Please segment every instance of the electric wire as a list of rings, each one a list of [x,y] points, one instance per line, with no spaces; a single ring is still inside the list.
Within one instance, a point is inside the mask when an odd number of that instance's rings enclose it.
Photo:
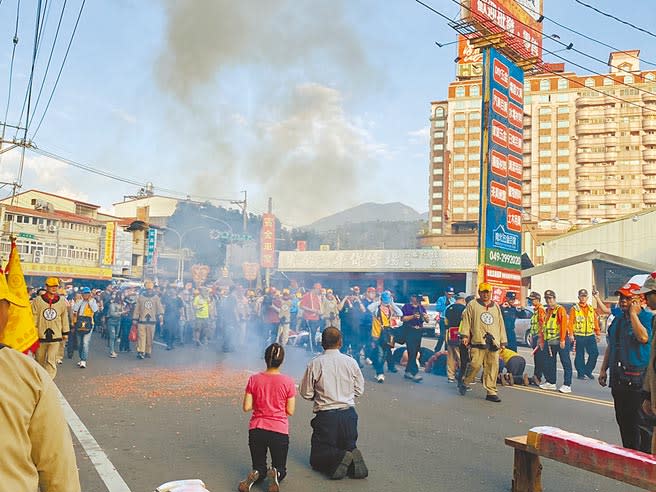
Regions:
[[[639,91],[648,94],[656,96],[656,93],[647,90],[614,78],[611,75],[603,74],[571,60],[560,55],[556,52],[548,50],[543,45],[542,50],[565,62],[577,67],[614,82]],[[563,46],[568,50],[574,51],[586,57],[606,65],[605,61],[575,48],[571,45],[563,42],[558,39],[548,37],[545,39],[549,39]],[[543,35],[541,31],[517,19],[515,21],[541,36]],[[523,41],[535,46],[539,46],[539,44],[528,40]],[[471,8],[463,4],[461,6],[471,12]],[[512,31],[499,27],[504,31],[515,35]],[[450,0],[454,3],[460,5],[459,0]],[[621,70],[619,67],[609,64],[610,67]],[[644,80],[643,76],[639,77]]]
[[[575,2],[596,12],[604,16],[626,25],[636,30],[644,33],[648,35],[656,38],[656,34],[648,30],[631,23],[616,16],[584,2],[580,0],[574,0]]]
[[[655,66],[656,68],[656,62],[652,62],[646,59],[639,57],[619,48],[574,29],[563,24],[553,18],[547,16],[533,9],[527,5],[523,5],[523,7],[547,20],[552,23],[570,32],[583,38],[615,51],[625,53],[629,56],[642,62],[648,65]]]
[[[137,179],[123,176],[88,165],[59,155],[40,148],[33,144],[31,144],[28,149],[38,154],[58,161],[81,170],[127,184],[143,188],[148,184],[148,181],[141,181]],[[193,194],[153,185],[156,190],[176,196],[185,197],[192,197],[201,200],[229,202],[238,201],[234,199]]]
[[[64,0],[63,3],[52,45],[43,77],[39,90],[36,102],[33,109],[31,117],[33,119],[39,105],[39,104],[48,74],[49,69],[57,42],[58,37],[65,11],[67,0]]]
[[[13,72],[16,48],[18,43],[18,33],[20,13],[20,0],[17,0],[17,7],[16,16],[14,37],[12,39],[13,45],[11,58],[9,72],[8,88],[8,92],[7,103],[4,115],[3,124],[3,130],[2,134],[4,138],[4,136],[11,99]]]
[[[70,50],[72,43],[74,39],[85,4],[87,0],[82,0],[82,1],[72,33],[67,46],[64,57],[57,76],[53,86],[45,108],[34,133],[32,134],[31,138],[34,139],[40,128],[48,111],[58,84]]]
[[[592,91],[627,104],[633,106],[637,107],[645,111],[654,112],[656,113],[656,108],[651,108],[625,99],[592,87],[588,87],[583,83],[575,79],[573,79],[561,73],[548,69],[545,67],[540,67],[545,71],[552,74],[569,81],[579,86]],[[569,62],[570,61],[558,55],[558,54],[543,47],[542,50],[561,59]],[[603,74],[598,73],[580,65],[572,63],[573,64],[603,77]],[[634,86],[622,83],[621,84],[636,90],[641,90]],[[538,46],[538,43],[537,43],[526,40],[524,41],[534,46]],[[462,4],[462,7],[471,11],[471,9]],[[425,6],[427,5],[417,0],[415,1]],[[512,32],[506,29],[501,29],[506,32]],[[433,13],[435,9],[428,7]],[[441,12],[439,16],[446,17]],[[459,4],[457,0],[450,0]],[[610,77],[612,81],[619,82],[614,79]],[[649,93],[655,95],[656,93]]]

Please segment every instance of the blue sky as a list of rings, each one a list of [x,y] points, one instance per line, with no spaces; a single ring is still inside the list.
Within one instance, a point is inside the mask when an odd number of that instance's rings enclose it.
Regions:
[[[420,211],[427,210],[428,120],[430,101],[445,98],[447,85],[454,77],[455,45],[439,49],[434,43],[455,40],[455,34],[442,19],[412,0],[362,1],[276,0],[89,0],[86,6],[59,85],[35,143],[42,149],[143,182],[192,194],[238,199],[246,188],[254,211],[263,212],[268,195],[274,198],[274,210],[285,224],[300,225],[359,203],[401,201]],[[29,152],[23,186],[72,195],[111,208],[111,204],[136,191],[134,186],[92,175]],[[570,0],[545,0],[545,15],[621,49],[640,49],[645,60],[656,61],[654,38],[600,16]],[[17,123],[27,83],[37,0],[22,0],[19,34],[8,123]],[[4,115],[17,0],[0,1],[0,120]],[[53,61],[35,117],[39,119],[65,50],[81,0],[69,0]],[[644,27],[656,29],[653,2],[637,0],[625,4],[603,0],[593,4]],[[37,63],[35,89],[40,85],[63,0],[52,0]],[[579,49],[606,61],[609,50],[563,30],[545,20],[545,35],[556,34]],[[12,150],[1,157],[0,180],[14,181],[19,154]],[[425,2],[453,18],[459,9],[451,0],[435,0]],[[604,65],[570,52],[560,54],[592,69],[604,72]],[[554,51],[560,46],[545,40],[545,48]]]

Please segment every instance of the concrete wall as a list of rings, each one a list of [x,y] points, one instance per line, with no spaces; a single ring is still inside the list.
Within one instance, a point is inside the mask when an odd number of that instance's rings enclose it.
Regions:
[[[579,264],[533,276],[531,279],[530,291],[536,291],[543,295],[545,290],[550,289],[556,293],[557,300],[563,302],[576,302],[578,299],[578,290],[584,288],[591,292],[593,281],[593,266],[592,261],[587,261]]]
[[[587,253],[594,250],[634,260],[656,265],[656,248],[652,247],[656,239],[656,210],[628,216],[628,218],[598,225],[545,242],[543,250],[545,264],[578,255]]]
[[[114,214],[118,217],[136,217],[137,208],[148,206],[150,217],[170,217],[175,211],[179,200],[174,198],[155,196],[151,196],[114,204]]]

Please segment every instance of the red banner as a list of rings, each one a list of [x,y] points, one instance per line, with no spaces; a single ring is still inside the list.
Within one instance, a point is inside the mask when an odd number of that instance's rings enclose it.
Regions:
[[[275,234],[276,230],[275,225],[275,216],[272,214],[264,214],[262,220],[262,226],[260,240],[261,251],[260,258],[260,265],[264,268],[275,268]]]
[[[306,251],[307,249],[307,241],[303,240],[298,240],[297,243],[296,250],[299,251]]]

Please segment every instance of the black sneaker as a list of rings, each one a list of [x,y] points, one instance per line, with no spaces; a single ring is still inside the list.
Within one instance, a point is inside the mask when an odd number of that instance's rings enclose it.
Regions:
[[[363,458],[362,454],[359,449],[355,448],[351,452],[353,460],[350,468],[349,469],[349,476],[355,479],[365,479],[368,475],[368,469]]]
[[[397,373],[398,371],[399,370],[395,367],[390,367],[389,369],[388,367],[388,372],[393,373]]]
[[[252,470],[245,479],[240,482],[238,486],[238,492],[249,492],[254,483],[259,479],[259,472],[256,470]]]
[[[279,492],[280,488],[279,489],[279,484],[278,473],[276,468],[272,467],[267,472],[267,477],[269,481],[267,492]]]
[[[138,352],[137,355],[137,359],[144,359],[144,354],[140,352]]]
[[[338,465],[336,469],[330,477],[330,479],[335,480],[339,480],[344,478],[347,474],[349,468],[353,461],[353,455],[350,451],[346,451],[342,460]]]
[[[145,353],[145,358],[151,358],[151,354],[149,353]]]
[[[501,399],[496,395],[487,395],[486,398],[487,401],[496,402],[501,402]]]
[[[406,379],[413,380],[413,375],[407,372],[404,373],[404,378]]]
[[[458,391],[460,395],[464,396],[466,393],[468,389],[467,385],[460,383],[458,386]]]

